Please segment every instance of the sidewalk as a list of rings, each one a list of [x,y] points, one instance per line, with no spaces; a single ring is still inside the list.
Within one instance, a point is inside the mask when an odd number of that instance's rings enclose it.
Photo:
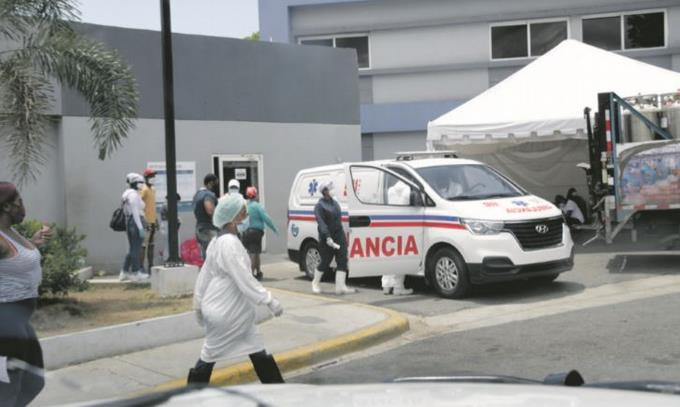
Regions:
[[[279,318],[273,318],[259,325],[258,330],[263,336],[268,351],[273,353],[285,377],[286,373],[377,344],[400,334],[408,329],[407,319],[390,310],[359,304],[345,302],[340,299],[302,294],[272,289],[275,296],[280,299],[284,307],[284,315]],[[143,351],[98,360],[47,372],[46,377],[46,387],[32,405],[43,406],[117,397],[125,397],[142,392],[167,389],[184,385],[188,371],[198,359],[203,340],[199,339],[165,346]],[[217,364],[212,381],[213,385],[226,385],[251,382],[257,379],[247,358],[224,361]]]

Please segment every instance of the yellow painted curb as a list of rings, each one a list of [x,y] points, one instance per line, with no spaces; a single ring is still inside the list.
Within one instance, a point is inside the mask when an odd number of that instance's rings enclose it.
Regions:
[[[334,338],[303,346],[292,350],[274,354],[274,358],[282,372],[288,372],[313,365],[322,361],[335,358],[345,354],[361,350],[395,337],[409,330],[409,322],[407,318],[392,310],[364,304],[352,303],[352,305],[377,311],[388,315],[387,319],[371,326]],[[242,384],[258,380],[251,363],[247,361],[213,371],[211,379],[211,385],[220,386]],[[165,383],[143,393],[166,391],[186,386],[186,377]],[[313,297],[317,300],[321,298],[329,302],[345,302],[340,300],[277,289],[271,291],[282,291],[290,295]]]

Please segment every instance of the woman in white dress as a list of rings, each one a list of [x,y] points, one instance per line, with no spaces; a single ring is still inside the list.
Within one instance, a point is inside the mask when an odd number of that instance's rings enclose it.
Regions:
[[[199,323],[206,327],[206,336],[200,357],[194,368],[189,371],[188,384],[208,384],[216,361],[249,355],[258,377],[262,383],[283,383],[283,379],[274,358],[265,351],[263,340],[256,330],[256,305],[265,304],[275,316],[281,316],[283,309],[279,301],[252,276],[249,256],[237,235],[239,226],[247,216],[246,203],[240,194],[227,195],[220,199],[213,216],[213,223],[220,231],[219,235],[210,242],[207,248],[205,262],[198,276],[194,293],[194,307]]]

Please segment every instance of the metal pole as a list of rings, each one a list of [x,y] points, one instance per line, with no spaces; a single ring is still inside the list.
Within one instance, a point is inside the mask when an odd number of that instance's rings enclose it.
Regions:
[[[172,38],[170,8],[169,0],[160,0],[161,12],[162,67],[164,104],[166,164],[169,238],[169,256],[166,262],[166,266],[170,267],[182,265],[179,255],[178,246],[177,203],[176,160],[174,113],[173,65],[172,46]]]

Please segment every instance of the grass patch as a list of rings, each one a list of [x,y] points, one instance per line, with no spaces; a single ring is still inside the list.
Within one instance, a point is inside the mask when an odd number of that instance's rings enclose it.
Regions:
[[[124,285],[98,285],[92,284],[87,291],[70,293],[67,297],[44,297],[40,299],[38,309],[33,316],[31,321],[39,337],[44,337],[96,328],[150,318],[181,313],[192,310],[192,296],[187,296],[176,298],[161,298],[155,295],[147,285],[128,284]]]

